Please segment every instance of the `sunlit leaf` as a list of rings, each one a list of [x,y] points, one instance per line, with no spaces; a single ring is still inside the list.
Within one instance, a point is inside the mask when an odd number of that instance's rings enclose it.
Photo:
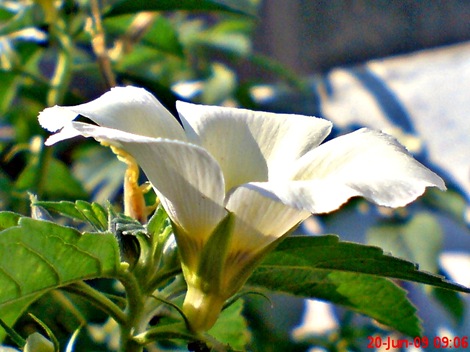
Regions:
[[[97,203],[89,203],[84,201],[76,201],[76,207],[86,218],[90,223],[93,226],[100,231],[106,231],[108,227],[107,213],[102,206]]]
[[[34,205],[42,207],[48,210],[70,218],[76,220],[88,222],[92,227],[99,231],[106,231],[108,228],[108,213],[102,206],[95,202],[91,203],[81,200],[77,200],[75,203],[66,201],[55,202],[51,201],[35,201]]]
[[[339,241],[338,236],[330,236],[313,237],[307,236],[287,238],[277,249],[269,254],[265,260],[255,271],[249,280],[250,284],[281,292],[295,294],[303,297],[318,298],[342,305],[371,317],[386,325],[411,336],[419,334],[420,326],[414,306],[409,302],[404,291],[392,282],[389,278],[418,282],[452,290],[469,293],[470,289],[447,281],[439,276],[421,271],[413,263],[384,254],[381,248]]]
[[[164,17],[160,16],[156,18],[155,22],[151,28],[146,34],[143,39],[143,42],[147,45],[149,45],[159,50],[176,55],[182,57],[183,55],[183,49],[182,45],[179,40],[177,32],[169,20]]]
[[[340,241],[337,235],[326,235],[324,236],[292,236],[285,239],[276,249],[268,255],[263,264],[274,268],[278,266],[316,268],[321,269],[368,274],[383,277],[421,283],[433,286],[461,292],[470,293],[470,288],[448,281],[441,276],[418,270],[418,264],[385,254],[381,248],[373,246],[368,246],[352,242]]]
[[[70,218],[76,220],[87,221],[87,219],[77,208],[75,202],[65,201],[56,202],[52,201],[35,201],[34,205],[40,206],[50,211],[56,212],[62,215]]]
[[[112,277],[117,271],[120,259],[117,242],[113,235],[108,233],[87,233],[81,234],[73,229],[48,222],[22,218],[18,226],[10,227],[0,232],[0,297],[0,312],[8,316],[12,314],[14,319],[25,306],[40,295],[48,291],[77,281],[101,277]]]

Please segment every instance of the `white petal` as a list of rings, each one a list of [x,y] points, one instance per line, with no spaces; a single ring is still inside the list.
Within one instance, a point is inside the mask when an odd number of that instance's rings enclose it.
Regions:
[[[186,139],[182,128],[174,116],[170,114],[154,96],[144,89],[129,86],[127,87],[116,87],[91,102],[75,106],[61,107],[57,106],[43,110],[39,116],[39,123],[45,128],[51,131],[55,131],[70,124],[73,119],[78,115],[82,115],[89,118],[100,126],[112,128],[140,135],[158,138],[158,137],[182,140]]]
[[[56,105],[56,106],[45,109],[39,113],[38,120],[41,126],[51,132],[55,132],[65,126],[69,125],[77,116],[77,114],[65,107],[61,107]]]
[[[310,213],[316,214],[330,212],[337,209],[350,198],[361,195],[358,191],[334,180],[311,180],[309,181],[283,181],[275,182],[253,183],[249,185],[255,189],[260,193],[275,199],[295,209],[308,211]]]
[[[304,208],[314,212],[326,212],[334,210],[353,196],[362,196],[377,204],[392,207],[404,206],[414,200],[423,193],[426,187],[435,186],[443,190],[445,186],[442,179],[417,161],[392,137],[382,133],[366,129],[362,129],[355,132],[334,139],[322,145],[308,153],[299,160],[291,176],[293,180],[306,181],[290,183],[282,192],[282,198],[287,197],[287,187],[293,193],[290,197],[293,202],[296,197],[305,197],[302,201],[297,204],[304,203]],[[307,202],[311,202],[311,207],[306,206]]]
[[[69,139],[80,135],[82,134],[78,131],[71,124],[63,127],[61,131],[50,136],[45,142],[45,146],[50,146],[54,144],[63,140]]]
[[[232,240],[232,251],[243,250],[256,251],[262,249],[283,235],[309,216],[310,212],[295,209],[287,206],[271,195],[266,193],[264,195],[262,190],[248,184],[236,188],[233,193],[229,196],[226,206],[227,210],[233,212],[236,216],[235,221],[234,236]]]
[[[177,108],[187,134],[191,141],[205,148],[219,163],[224,173],[227,191],[236,186],[252,181],[266,181],[270,179],[282,179],[286,172],[299,157],[309,150],[319,145],[331,130],[331,123],[325,120],[307,116],[259,112],[242,109],[191,104],[178,101]]]
[[[99,140],[105,140],[119,146],[131,154],[137,161],[154,187],[164,207],[171,219],[185,230],[188,235],[197,236],[202,239],[210,235],[215,227],[226,214],[223,204],[225,195],[223,175],[216,161],[203,149],[195,145],[182,142],[158,138],[157,139],[135,135],[112,129],[84,124],[74,123],[75,128],[84,135],[93,137]]]

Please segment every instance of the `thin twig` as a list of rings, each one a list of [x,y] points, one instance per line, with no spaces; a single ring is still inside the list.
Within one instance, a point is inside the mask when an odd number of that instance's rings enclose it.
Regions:
[[[111,61],[106,47],[105,33],[104,32],[98,0],[90,0],[91,12],[93,21],[93,25],[89,29],[92,36],[92,47],[95,54],[97,58],[100,69],[107,85],[108,89],[112,87],[116,86],[116,81],[114,73],[112,69]]]

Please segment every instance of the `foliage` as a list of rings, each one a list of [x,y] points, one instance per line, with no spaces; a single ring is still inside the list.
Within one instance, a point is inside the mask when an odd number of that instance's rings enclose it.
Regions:
[[[163,209],[159,206],[145,225],[122,214],[122,179],[125,168],[111,152],[86,141],[64,144],[53,149],[43,147],[44,132],[37,123],[37,113],[46,106],[78,104],[99,95],[112,86],[130,84],[142,86],[153,92],[173,112],[176,99],[212,104],[227,103],[253,105],[249,89],[258,77],[241,77],[239,68],[246,63],[260,70],[271,70],[282,80],[297,88],[303,87],[302,81],[276,63],[252,53],[251,36],[256,23],[257,1],[212,0],[200,1],[108,1],[100,8],[97,0],[63,1],[42,0],[34,2],[3,1],[0,5],[0,197],[0,321],[0,340],[24,349],[63,350],[113,350],[138,351],[146,344],[164,349],[223,350],[243,350],[267,345],[257,327],[245,317],[253,314],[252,295],[268,298],[272,292],[327,301],[372,318],[381,324],[367,323],[367,334],[392,330],[413,337],[423,333],[417,309],[397,279],[434,286],[434,294],[457,322],[462,320],[463,305],[457,292],[470,292],[468,288],[453,283],[440,276],[436,259],[442,238],[433,211],[460,218],[459,195],[430,195],[424,204],[426,211],[408,220],[390,217],[368,231],[369,245],[343,241],[334,235],[288,237],[258,266],[245,288],[229,303],[215,326],[206,334],[196,334],[187,329],[180,307],[185,288],[176,249],[172,244],[172,227]],[[353,347],[366,336],[357,325],[347,346],[341,341],[330,349]],[[60,307],[62,313],[54,319],[50,313],[51,306]],[[147,205],[155,203],[155,194],[146,194]],[[316,343],[322,345],[327,339],[317,338]],[[420,262],[426,271],[420,270],[414,262]],[[291,342],[298,350],[306,346]],[[377,245],[395,254],[386,254]],[[429,250],[419,250],[424,243]]]

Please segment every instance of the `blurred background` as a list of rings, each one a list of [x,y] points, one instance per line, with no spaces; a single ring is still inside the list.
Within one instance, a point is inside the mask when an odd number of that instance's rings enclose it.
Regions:
[[[431,190],[409,207],[395,211],[380,209],[360,200],[355,200],[333,214],[309,219],[299,231],[310,234],[336,233],[344,240],[377,245],[398,256],[420,263],[420,268],[443,275],[470,287],[470,240],[468,203],[470,199],[470,92],[470,1],[390,1],[342,0],[320,1],[307,0],[127,1],[63,0],[14,1],[0,0],[0,209],[29,214],[30,192],[45,200],[93,200],[103,204],[108,199],[120,207],[124,166],[106,149],[90,141],[75,140],[46,149],[42,143],[47,134],[37,124],[37,113],[48,106],[78,104],[97,97],[115,85],[134,84],[151,90],[172,112],[177,99],[209,104],[240,106],[254,109],[304,114],[330,119],[336,125],[332,137],[366,126],[390,133],[398,139],[422,162],[444,178],[449,189],[446,193]],[[245,310],[252,336],[252,351],[308,351],[367,350],[367,336],[379,332],[400,338],[369,319],[336,306],[279,295],[272,295],[273,310],[265,299],[247,298]],[[424,336],[467,336],[470,329],[470,297],[403,282],[423,321]],[[44,313],[50,295],[31,308]],[[71,326],[60,326],[66,336]],[[112,349],[103,341],[103,350]],[[101,317],[95,317],[97,324],[102,324]]]

